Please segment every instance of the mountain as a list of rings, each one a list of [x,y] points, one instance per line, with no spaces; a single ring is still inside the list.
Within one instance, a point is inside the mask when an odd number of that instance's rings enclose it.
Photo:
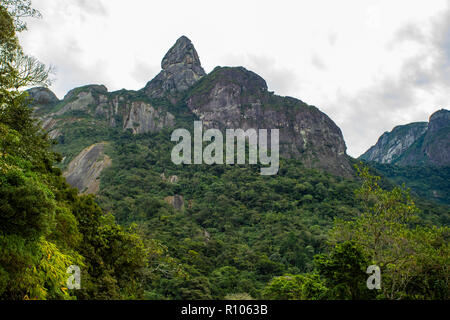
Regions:
[[[369,161],[375,169],[395,183],[400,185],[404,183],[415,193],[421,197],[442,204],[450,205],[450,111],[443,109],[432,114],[428,123],[424,122],[413,123],[396,127],[390,132],[384,133],[379,139],[376,145],[372,147],[359,158],[362,160]]]
[[[396,127],[390,132],[384,133],[379,139],[376,145],[370,148],[367,152],[360,156],[360,159],[385,164],[395,164],[404,166],[423,165],[430,165],[445,166],[450,165],[450,111],[443,109],[434,113],[430,118],[428,123],[423,122],[413,123]]]
[[[201,78],[206,75],[206,74],[201,65],[199,57],[191,41],[186,37],[182,35],[164,57],[161,63],[162,70],[154,79],[149,82],[143,90],[145,94],[152,98],[161,98],[187,90],[191,87]]]
[[[108,221],[112,219],[143,239],[145,245],[135,242],[142,249],[149,250],[144,253],[127,244],[104,242],[103,233],[116,237],[107,226],[92,230],[86,237],[96,240],[107,263],[101,269],[111,268],[113,275],[119,275],[125,266],[140,270],[145,277],[141,282],[145,299],[230,299],[238,297],[278,299],[265,288],[280,287],[291,289],[292,285],[277,281],[301,281],[293,285],[301,298],[325,299],[327,292],[344,292],[342,286],[328,290],[335,280],[325,283],[317,273],[316,257],[329,249],[330,232],[338,218],[348,221],[363,214],[370,203],[354,193],[362,184],[354,176],[341,132],[331,119],[315,107],[294,98],[278,96],[268,90],[265,80],[245,68],[218,67],[208,74],[202,69],[198,55],[189,39],[181,37],[164,57],[161,72],[142,89],[137,91],[122,90],[110,93],[103,85],[88,85],[72,90],[60,101],[47,89],[36,88],[29,91],[32,101],[34,116],[40,119],[44,127],[57,142],[52,148],[63,156],[60,166],[68,182],[82,193],[95,193],[95,197],[80,197],[99,205]],[[171,133],[178,127],[192,130],[193,122],[200,118],[208,128],[246,128],[280,129],[281,156],[278,174],[273,176],[260,175],[260,165],[176,165],[171,160]],[[448,210],[434,205],[422,206],[423,202],[417,201],[420,206],[420,224],[448,225]],[[365,289],[366,274],[360,263],[359,252],[345,247],[344,260],[354,264],[357,279]],[[400,195],[396,193],[381,193],[376,189],[371,192],[382,200],[388,210],[395,211]],[[122,287],[138,285],[124,271],[116,284]],[[87,246],[86,251],[92,252],[92,276],[103,262],[95,257],[97,251]],[[436,279],[427,274],[436,269],[419,268],[416,273],[441,284],[440,270]],[[328,274],[336,274],[334,266],[342,266],[340,259],[329,263],[321,259],[332,268]],[[136,256],[149,258],[144,268],[134,263]],[[81,224],[91,216],[82,211],[79,215]],[[98,279],[115,285],[117,279],[105,277]],[[441,260],[430,259],[432,266],[441,266]],[[108,295],[109,291],[98,285],[98,291]],[[76,193],[63,192],[68,199]],[[402,203],[401,209],[414,210]],[[85,229],[79,229],[85,239]],[[437,243],[431,236],[427,241]],[[130,298],[136,297],[130,289]]]
[[[405,125],[397,126],[390,132],[385,132],[379,139],[376,145],[371,147],[367,152],[360,156],[360,159],[382,163],[391,163],[398,159],[417,139],[425,133],[428,127],[428,123],[424,122],[418,122]]]
[[[58,100],[52,92],[45,88],[34,88],[28,91],[35,109],[35,116],[41,119],[44,129],[48,131],[51,138],[57,139],[61,146],[59,148],[65,158],[63,164],[64,168],[86,148],[101,142],[109,128],[116,128],[124,131],[131,130],[133,134],[155,133],[167,128],[191,127],[194,120],[203,120],[205,127],[222,129],[231,128],[280,129],[280,152],[282,157],[300,159],[306,168],[318,168],[342,177],[351,177],[353,173],[346,151],[346,146],[340,129],[329,117],[318,109],[294,98],[278,96],[269,91],[265,80],[256,74],[242,67],[218,67],[208,74],[202,68],[199,57],[191,41],[187,37],[181,36],[163,58],[161,65],[162,71],[142,89],[137,91],[122,90],[110,93],[104,85],[89,85],[70,90],[62,100]],[[88,130],[91,138],[74,145],[74,131]],[[92,180],[89,178],[83,177],[77,180]]]
[[[289,97],[281,97],[269,92],[265,80],[256,74],[243,68],[217,67],[194,86],[187,97],[187,104],[189,108],[198,118],[203,120],[206,127],[223,129],[228,128],[241,128],[245,130],[251,128],[280,128],[280,149],[281,155],[288,158],[293,157],[302,160],[306,167],[323,169],[334,174],[342,176],[350,176],[352,171],[346,155],[346,147],[341,131],[331,119],[315,107],[309,105],[297,99]]]

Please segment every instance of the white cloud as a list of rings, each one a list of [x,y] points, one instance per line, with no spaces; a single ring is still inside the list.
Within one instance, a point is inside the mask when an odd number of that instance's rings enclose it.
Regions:
[[[223,65],[230,66],[242,66],[251,71],[256,73],[266,80],[269,90],[277,92],[295,92],[299,90],[300,82],[293,70],[279,66],[275,58],[261,54],[245,54],[239,55],[227,54],[221,60],[223,61]]]
[[[387,46],[393,55],[398,51],[409,51],[406,56],[398,62],[398,72],[394,73],[383,74],[375,83],[355,93],[353,92],[339,93],[334,103],[330,102],[330,106],[343,110],[343,115],[338,122],[342,128],[352,155],[357,156],[367,150],[368,144],[375,144],[379,136],[385,131],[389,131],[396,125],[420,121],[427,121],[430,115],[439,109],[450,107],[450,5],[447,8],[426,23],[418,24],[408,23],[397,31]]]

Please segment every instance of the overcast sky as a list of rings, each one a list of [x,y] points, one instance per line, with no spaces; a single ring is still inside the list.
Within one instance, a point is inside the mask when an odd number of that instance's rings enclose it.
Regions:
[[[182,34],[191,39],[198,52],[205,71],[210,72],[216,66],[243,66],[259,74],[267,81],[269,89],[281,95],[293,96],[317,107],[331,117],[343,131],[349,154],[357,157],[375,143],[380,135],[397,125],[417,121],[427,121],[431,113],[442,108],[450,109],[450,0],[424,0],[331,0],[297,1],[230,0],[226,1],[204,0],[179,1],[113,0],[34,0],[33,4],[43,15],[43,20],[29,20],[29,30],[19,35],[25,51],[56,69],[55,80],[51,88],[60,99],[72,88],[88,84],[105,84],[111,92],[122,88],[139,90],[160,71],[160,63],[165,53]]]

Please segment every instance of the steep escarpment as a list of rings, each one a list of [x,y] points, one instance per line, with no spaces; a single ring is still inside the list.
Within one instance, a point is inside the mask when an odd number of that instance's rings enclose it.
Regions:
[[[157,106],[146,97],[135,92],[126,90],[110,93],[104,85],[88,85],[69,91],[62,101],[57,100],[47,104],[40,103],[35,110],[36,116],[41,119],[44,129],[47,130],[52,138],[60,137],[64,132],[67,125],[85,119],[90,119],[91,126],[106,126],[115,127],[125,130],[130,129],[135,134],[160,131],[163,127],[169,127],[174,125],[174,116],[164,108]],[[43,90],[46,88],[35,88],[34,90]],[[33,93],[28,92],[33,98]]]
[[[208,74],[202,68],[199,57],[192,43],[187,37],[183,36],[177,40],[164,57],[161,64],[162,71],[142,89],[138,91],[122,90],[110,93],[104,85],[88,85],[69,91],[62,100],[58,100],[48,89],[36,88],[29,91],[30,96],[34,97],[35,116],[39,118],[51,137],[58,140],[60,144],[57,148],[65,156],[64,168],[83,149],[103,141],[114,141],[118,133],[129,131],[135,135],[160,132],[166,128],[185,127],[192,124],[195,119],[201,119],[206,127],[222,129],[280,129],[280,152],[283,157],[300,159],[305,167],[321,169],[339,176],[350,177],[352,172],[341,131],[331,119],[317,108],[294,98],[278,96],[269,91],[265,80],[256,74],[242,67],[236,68],[218,67]]]
[[[376,145],[373,146],[359,158],[369,161],[374,161],[380,163],[391,163],[398,159],[409,147],[421,137],[428,127],[428,123],[424,122],[418,122],[396,127],[390,132],[385,132],[379,139]]]
[[[375,145],[359,158],[371,162],[373,166],[386,177],[399,185],[404,184],[416,194],[424,198],[446,205],[450,204],[450,187],[449,183],[450,163],[450,114],[448,110],[442,109],[432,114],[428,122],[414,123],[397,127],[391,132],[383,134]]]
[[[154,79],[149,82],[143,90],[145,94],[152,98],[160,98],[175,94],[187,90],[206,74],[201,65],[199,57],[191,41],[186,37],[182,35],[176,42],[172,48],[167,53],[163,59],[161,64],[162,70]]]
[[[397,162],[400,165],[412,165],[421,164],[441,166],[446,166],[450,165],[450,111],[443,109],[436,112],[431,116],[429,121],[428,130],[401,156]]]
[[[241,128],[245,130],[250,128],[261,129],[280,129],[280,151],[282,156],[289,158],[300,158],[307,167],[323,169],[337,175],[350,176],[352,171],[346,155],[346,147],[341,131],[331,119],[315,107],[309,105],[295,98],[278,96],[268,91],[266,81],[256,74],[242,67],[234,68],[226,68],[217,67],[214,71],[199,81],[192,89],[187,99],[187,104],[193,113],[201,119],[206,127],[223,129],[232,128]]]
[[[424,122],[410,124],[396,127],[392,132],[383,134],[375,145],[360,157],[361,159],[386,164],[394,164],[404,166],[431,165],[440,166],[446,166],[450,165],[450,111],[443,109],[434,113],[430,118],[428,123]]]

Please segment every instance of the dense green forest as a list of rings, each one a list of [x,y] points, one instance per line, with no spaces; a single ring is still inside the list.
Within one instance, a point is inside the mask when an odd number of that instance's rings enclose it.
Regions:
[[[121,224],[137,223],[144,236],[161,241],[167,247],[167,251],[181,269],[186,278],[158,278],[147,292],[147,298],[204,299],[222,299],[238,293],[240,297],[267,298],[284,298],[281,294],[271,293],[273,281],[284,281],[283,275],[298,275],[311,286],[327,287],[319,273],[320,268],[316,260],[322,253],[333,252],[333,247],[348,244],[344,241],[331,244],[331,230],[338,227],[336,219],[353,221],[369,210],[366,200],[359,195],[355,196],[355,190],[361,192],[361,181],[376,179],[367,171],[362,179],[346,180],[319,171],[304,168],[299,160],[283,159],[277,176],[260,176],[258,166],[185,165],[181,167],[173,164],[169,158],[173,143],[169,141],[169,131],[155,134],[132,135],[128,132],[115,134],[115,140],[110,145],[110,156],[115,160],[112,166],[105,170],[98,199],[100,206],[113,213]],[[379,196],[375,191],[381,194],[379,201],[385,201],[384,197],[394,197],[388,211],[403,210],[403,201],[410,206],[409,211],[416,219],[406,218],[401,222],[407,230],[415,228],[441,239],[446,244],[448,229],[439,229],[439,236],[433,233],[433,225],[448,225],[448,211],[446,207],[428,206],[419,200],[418,208],[407,196],[407,191],[396,188],[386,180],[383,184],[389,191],[378,189],[375,182],[371,187],[371,199]],[[367,298],[363,295],[350,296],[321,292],[313,296],[302,294],[295,298]],[[177,209],[163,200],[176,195],[183,195],[183,205]],[[442,259],[443,266],[448,263],[448,253],[445,248],[438,248],[442,243],[437,246],[436,259]],[[365,287],[365,269],[358,280]],[[372,261],[370,252],[364,260],[354,262]],[[169,177],[176,177],[175,181],[170,181]]]
[[[403,166],[388,164],[374,163],[369,164],[381,174],[388,178],[395,183],[399,185],[404,183],[407,187],[411,188],[412,192],[424,199],[429,199],[438,203],[450,206],[450,167],[446,166]]]
[[[28,105],[27,94],[19,90],[23,86],[46,83],[48,69],[33,58],[24,54],[17,41],[16,32],[24,30],[26,26],[18,17],[34,16],[38,13],[32,9],[26,1],[7,1],[0,6],[0,162],[0,298],[12,300],[31,299],[117,299],[138,298],[144,296],[142,286],[149,254],[159,251],[156,246],[148,246],[133,232],[117,225],[111,215],[104,214],[92,197],[80,197],[77,190],[69,187],[58,168],[53,165],[62,159],[51,150],[51,141],[32,117],[32,111]],[[83,269],[83,290],[69,291],[66,284],[67,268],[72,265],[76,265]],[[17,14],[13,17],[6,9]]]
[[[15,35],[26,27],[6,9],[15,6],[27,15],[36,15],[26,1],[14,0],[0,6],[0,41],[0,298],[9,300],[30,299],[399,299],[449,299],[449,207],[432,204],[410,195],[408,191],[374,175],[375,171],[359,164],[354,179],[344,179],[320,171],[305,168],[299,160],[282,158],[278,175],[262,177],[258,166],[194,165],[174,165],[169,158],[174,144],[170,139],[171,130],[136,135],[113,128],[100,127],[81,121],[66,128],[65,139],[54,145],[32,115],[26,93],[20,89],[26,86],[46,83],[47,71],[43,65],[22,52]],[[61,168],[83,148],[101,141],[107,141],[106,153],[113,159],[112,166],[103,171],[98,196],[81,196],[64,181]],[[67,267],[78,264],[82,271],[81,290],[69,290],[66,285]],[[368,290],[366,268],[371,265],[380,266],[382,278],[382,290]],[[186,128],[191,119],[183,106],[168,106]],[[26,61],[33,65],[24,73],[22,68]],[[58,152],[69,155],[64,163]]]

